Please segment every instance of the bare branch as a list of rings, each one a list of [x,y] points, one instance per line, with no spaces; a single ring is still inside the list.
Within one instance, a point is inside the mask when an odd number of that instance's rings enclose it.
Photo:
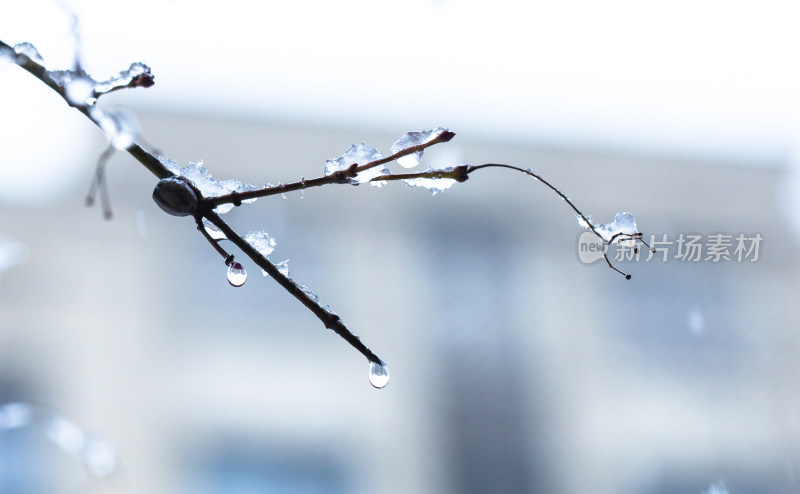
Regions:
[[[354,164],[346,169],[328,175],[313,179],[302,179],[297,182],[272,186],[245,192],[236,192],[208,199],[209,205],[214,208],[222,204],[229,204],[240,205],[242,201],[316,187],[333,184],[349,184],[358,173],[393,161],[398,158],[422,151],[436,144],[449,141],[456,135],[452,132],[446,130],[430,141],[419,145],[409,147],[391,155],[359,166]]]
[[[384,365],[383,361],[374,353],[355,335],[344,325],[339,316],[324,307],[310,295],[308,291],[295,283],[292,279],[285,275],[270,261],[232,229],[220,216],[211,210],[202,212],[202,216],[222,231],[230,241],[234,243],[237,247],[287,291],[311,311],[327,328],[332,330],[344,339],[370,361],[380,365]]]

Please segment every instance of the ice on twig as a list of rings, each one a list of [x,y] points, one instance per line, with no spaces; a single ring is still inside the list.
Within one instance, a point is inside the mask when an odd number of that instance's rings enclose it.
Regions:
[[[29,42],[24,42],[13,45],[13,48],[15,55],[23,55],[27,57],[40,65],[44,65],[44,61],[42,57],[35,46]]]
[[[404,135],[393,144],[390,150],[392,154],[396,154],[408,148],[425,144],[440,136],[443,132],[448,132],[448,129],[440,127],[432,130],[413,132],[409,132]],[[407,155],[397,158],[396,161],[405,168],[411,168],[417,166],[420,162],[423,155],[423,150],[419,150]]]
[[[126,111],[121,109],[109,110],[103,109],[98,106],[92,106],[89,110],[89,115],[100,127],[106,134],[109,139],[112,146],[118,150],[124,150],[132,146],[135,142],[139,133],[139,127],[138,123],[133,115]]]
[[[452,178],[441,178],[419,177],[418,178],[404,179],[403,181],[408,185],[414,187],[420,187],[425,188],[431,191],[432,195],[435,195],[449,188],[458,181]],[[429,168],[423,173],[429,173],[438,171],[443,172],[451,172],[456,168],[452,167],[450,167],[443,169],[437,169]]]
[[[148,66],[139,62],[131,64],[130,68],[122,71],[116,76],[101,82],[95,80],[82,69],[74,70],[53,70],[48,72],[53,81],[64,88],[67,99],[72,105],[83,105],[92,104],[99,96],[114,90],[130,87],[151,87],[155,82]]]
[[[263,231],[248,232],[244,237],[245,240],[259,252],[262,256],[267,257],[273,252],[276,246],[276,242],[275,239]],[[262,268],[262,275],[267,276],[269,273]]]
[[[289,277],[290,272],[289,269],[289,259],[280,262],[276,264],[276,266],[279,272],[283,275],[287,277]],[[265,277],[267,274],[265,271],[264,273]]]
[[[634,216],[629,212],[617,212],[614,221],[612,222],[595,226],[595,231],[601,235],[606,242],[616,242],[622,244],[633,241],[632,236],[639,234]],[[578,220],[580,225],[585,228],[589,228],[589,226],[579,215]]]
[[[300,285],[299,287],[303,292],[304,293],[316,303],[319,304],[319,297],[305,285]]]
[[[226,235],[218,228],[213,224],[204,218],[203,221],[203,226],[206,232],[212,240],[223,240],[227,239]]]
[[[244,237],[244,239],[259,252],[262,256],[267,257],[274,251],[276,245],[276,241],[264,231],[254,231],[247,233]]]
[[[324,168],[325,175],[330,175],[339,171],[347,170],[350,166],[354,165],[361,166],[374,161],[384,158],[383,154],[375,148],[363,143],[351,145],[345,153],[337,158],[332,158],[325,161]],[[378,166],[359,172],[350,182],[357,184],[365,183],[378,176],[389,174],[389,170],[384,167],[376,167]],[[379,186],[383,184],[375,182],[371,184]]]
[[[185,167],[181,167],[173,160],[166,158],[159,158],[162,164],[171,172],[189,179],[202,194],[204,198],[211,198],[229,194],[235,192],[244,192],[257,189],[259,188],[250,184],[243,183],[235,179],[227,180],[221,180],[214,178],[202,164],[202,161],[198,163],[191,163]],[[216,206],[215,211],[220,214],[224,214],[230,211],[235,205],[229,203]],[[257,199],[249,199],[241,202],[246,203],[254,202]]]
[[[145,64],[140,62],[136,62],[131,64],[129,68],[120,72],[119,74],[105,81],[99,82],[95,81],[94,91],[98,94],[103,94],[116,89],[127,87],[151,87],[154,83],[154,78],[149,67]]]

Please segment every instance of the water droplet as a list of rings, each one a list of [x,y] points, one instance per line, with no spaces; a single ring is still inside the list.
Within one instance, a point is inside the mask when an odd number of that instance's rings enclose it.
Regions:
[[[388,383],[390,378],[388,367],[383,363],[370,362],[370,366],[369,377],[370,383],[376,388],[381,388],[385,387]]]
[[[230,284],[235,287],[239,287],[243,285],[247,278],[247,274],[245,268],[239,263],[234,261],[228,265],[227,274],[227,278]]]

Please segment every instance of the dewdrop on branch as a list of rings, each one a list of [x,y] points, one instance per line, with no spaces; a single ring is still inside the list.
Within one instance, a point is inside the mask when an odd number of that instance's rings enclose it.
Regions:
[[[388,369],[385,363],[369,362],[369,382],[376,388],[384,388],[388,384],[390,377]]]
[[[230,284],[235,287],[239,287],[243,285],[246,281],[247,277],[247,273],[243,265],[238,262],[232,260],[228,263],[227,274],[227,279]]]

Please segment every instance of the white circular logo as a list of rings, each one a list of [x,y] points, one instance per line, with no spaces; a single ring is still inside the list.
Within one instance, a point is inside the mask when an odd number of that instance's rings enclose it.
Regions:
[[[579,236],[578,243],[578,252],[581,262],[588,264],[603,258],[607,249],[607,245],[596,235],[592,232],[588,231],[583,233]]]

